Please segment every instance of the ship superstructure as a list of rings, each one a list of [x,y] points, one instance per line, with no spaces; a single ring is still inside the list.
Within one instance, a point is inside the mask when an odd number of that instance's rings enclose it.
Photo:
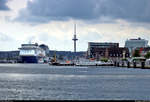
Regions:
[[[37,43],[33,44],[22,44],[20,49],[19,47],[20,53],[19,53],[21,60],[21,62],[24,63],[43,63],[44,61],[45,56],[46,56],[45,52],[42,48],[41,49]]]

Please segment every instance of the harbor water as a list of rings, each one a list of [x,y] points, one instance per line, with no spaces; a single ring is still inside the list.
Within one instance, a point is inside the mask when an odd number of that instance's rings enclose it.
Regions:
[[[150,100],[150,69],[136,69],[130,68],[104,67],[100,66],[94,67],[89,67],[61,66],[50,66],[47,64],[0,64],[0,100]]]

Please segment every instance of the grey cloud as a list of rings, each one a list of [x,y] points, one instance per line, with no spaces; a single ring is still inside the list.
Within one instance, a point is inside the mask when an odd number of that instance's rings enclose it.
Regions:
[[[5,4],[9,1],[7,0],[0,0],[0,10],[9,10],[8,6]]]
[[[17,18],[16,19],[20,21],[29,22],[33,22],[42,23],[54,20],[61,20],[76,19],[89,21],[90,19],[91,21],[98,20],[106,20],[107,22],[107,19],[104,19],[105,17],[110,19],[112,20],[119,19],[123,19],[135,22],[150,22],[150,0],[34,0],[33,2],[29,1],[27,7],[27,8],[21,10],[20,12],[20,16]]]
[[[79,39],[80,37],[79,42],[82,41],[80,42],[84,41],[85,42],[97,40],[101,39],[103,37],[102,34],[100,34],[96,32],[88,32],[88,34],[79,35],[81,36],[79,37]]]

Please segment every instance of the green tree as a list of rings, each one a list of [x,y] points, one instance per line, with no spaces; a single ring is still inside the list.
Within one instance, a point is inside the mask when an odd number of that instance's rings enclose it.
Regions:
[[[107,58],[103,58],[99,61],[106,62],[108,62],[108,59]]]
[[[127,61],[127,58],[123,58],[122,61]]]
[[[150,57],[150,52],[147,52],[145,56],[143,56],[147,59],[149,59]]]
[[[133,56],[134,57],[140,57],[140,50],[135,50]]]

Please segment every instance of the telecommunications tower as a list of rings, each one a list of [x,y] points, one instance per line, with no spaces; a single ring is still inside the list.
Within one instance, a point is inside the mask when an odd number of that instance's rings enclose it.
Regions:
[[[76,54],[76,41],[78,40],[76,36],[76,24],[74,24],[74,36],[72,40],[74,41],[74,51]]]

